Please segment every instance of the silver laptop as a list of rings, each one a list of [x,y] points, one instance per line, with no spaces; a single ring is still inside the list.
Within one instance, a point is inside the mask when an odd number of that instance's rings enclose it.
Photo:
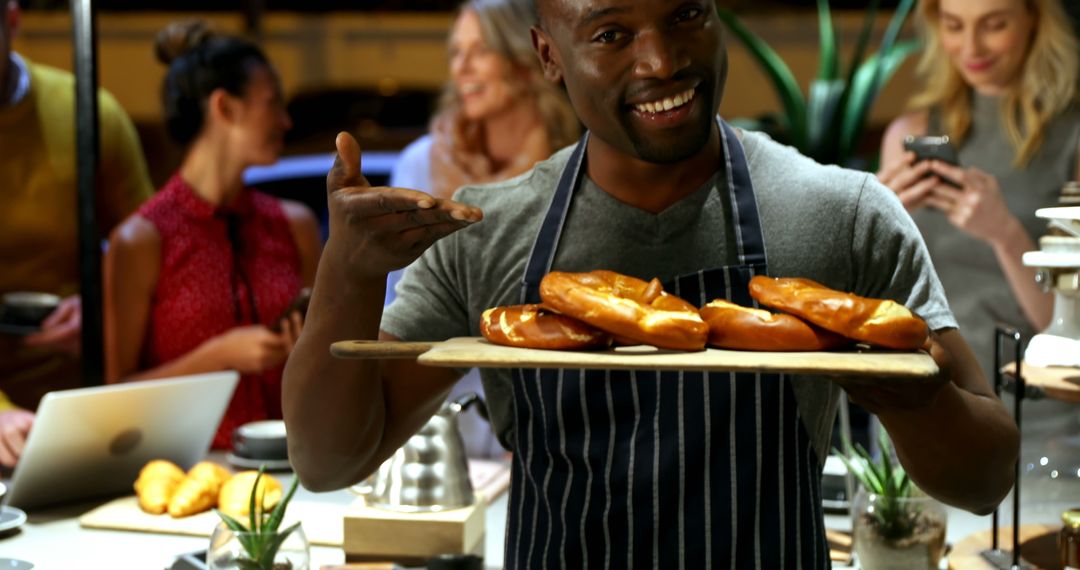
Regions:
[[[22,455],[17,463],[5,498],[8,505],[24,509],[75,500],[130,492],[140,469],[149,460],[159,458],[170,460],[185,469],[204,458],[238,381],[238,373],[229,371],[174,378],[52,392],[42,399]]]

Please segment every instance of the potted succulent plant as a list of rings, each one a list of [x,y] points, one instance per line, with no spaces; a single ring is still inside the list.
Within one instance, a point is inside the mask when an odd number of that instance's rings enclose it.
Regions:
[[[894,569],[936,569],[944,552],[947,514],[942,505],[919,490],[912,482],[901,465],[893,461],[891,443],[883,429],[880,434],[881,459],[877,461],[860,445],[844,441],[845,453],[837,453],[862,487],[852,506],[853,524],[853,547],[861,567],[867,570]]]
[[[308,542],[298,522],[283,530],[279,531],[287,506],[296,490],[299,479],[294,479],[287,493],[268,514],[263,507],[266,485],[258,485],[265,469],[260,468],[251,491],[247,525],[229,515],[215,509],[222,521],[213,533],[208,557],[209,567],[213,569],[262,570],[307,570],[309,562]]]

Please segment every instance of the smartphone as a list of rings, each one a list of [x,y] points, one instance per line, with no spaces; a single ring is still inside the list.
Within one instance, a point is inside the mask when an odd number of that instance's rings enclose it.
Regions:
[[[915,153],[917,161],[935,159],[953,165],[959,165],[959,159],[955,148],[947,135],[939,136],[918,136],[908,135],[904,141],[904,149]]]
[[[300,312],[301,316],[306,316],[307,311],[311,296],[311,289],[305,286],[278,318],[269,327],[272,332],[281,333],[281,321],[290,317],[293,312]]]

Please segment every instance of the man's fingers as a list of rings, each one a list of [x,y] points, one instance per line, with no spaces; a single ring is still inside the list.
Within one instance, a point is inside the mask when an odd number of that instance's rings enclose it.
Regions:
[[[329,192],[348,187],[370,187],[369,183],[362,174],[361,165],[361,150],[359,144],[351,134],[342,131],[337,137],[335,143],[337,151],[333,165],[327,176],[327,188]]]
[[[398,188],[386,188],[375,191],[347,190],[340,195],[348,213],[359,218],[372,218],[386,214],[432,212],[436,216],[445,216],[451,219],[474,222],[482,219],[482,211],[477,208],[448,200],[438,200],[425,193],[413,190]]]
[[[416,227],[403,231],[399,234],[401,242],[408,245],[408,249],[412,252],[422,252],[439,240],[469,225],[458,221],[452,221]]]

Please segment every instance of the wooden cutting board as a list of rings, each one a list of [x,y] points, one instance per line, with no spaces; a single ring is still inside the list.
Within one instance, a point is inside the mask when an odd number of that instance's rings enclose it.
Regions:
[[[479,337],[460,337],[443,342],[423,343],[388,343],[364,341],[346,341],[333,344],[331,351],[338,358],[387,358],[416,357],[419,363],[430,366],[464,368],[527,368],[640,369],[751,372],[775,372],[853,377],[891,378],[915,381],[928,379],[939,371],[931,356],[922,351],[904,352],[879,350],[824,352],[759,352],[712,349],[696,352],[664,350],[649,346],[636,346],[597,351],[561,351],[518,348],[495,345]]]
[[[155,515],[142,512],[134,495],[116,499],[86,513],[79,518],[80,527],[209,537],[220,520],[217,515],[209,511],[176,520],[167,514]],[[290,501],[282,528],[286,528],[295,522],[302,522],[303,530],[311,544],[340,547],[343,542],[343,522],[346,505],[297,500]]]
[[[81,527],[89,528],[209,537],[220,520],[214,513],[209,511],[175,520],[167,514],[153,515],[142,511],[135,496],[126,496],[109,502],[82,515],[79,520]],[[349,505],[326,502],[305,501],[298,496],[288,506],[282,529],[296,521],[301,521],[305,533],[312,544],[342,547],[344,518]],[[496,461],[469,459],[469,475],[474,488],[489,504],[506,491],[510,481],[510,467],[508,463]]]

